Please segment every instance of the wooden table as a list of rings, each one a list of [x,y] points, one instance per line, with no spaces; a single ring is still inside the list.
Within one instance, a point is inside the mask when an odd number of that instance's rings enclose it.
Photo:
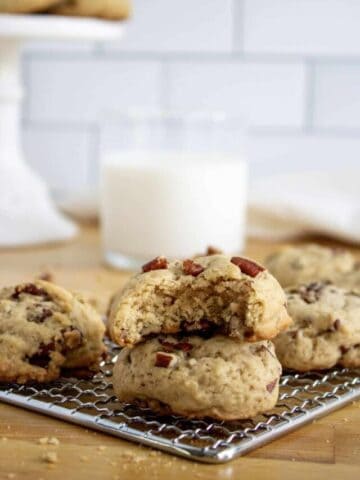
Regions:
[[[0,404],[0,480],[10,478],[38,480],[43,479],[79,480],[97,479],[126,480],[137,476],[137,480],[150,479],[167,480],[185,478],[226,480],[234,478],[303,480],[318,479],[360,479],[360,402],[357,402],[318,421],[230,463],[222,465],[203,465],[180,459],[111,437],[11,406]],[[104,304],[113,290],[121,286],[130,274],[109,269],[102,265],[98,234],[96,227],[85,227],[78,239],[71,243],[52,246],[0,251],[0,285],[31,279],[45,271],[52,271],[57,282],[69,288],[95,293]],[[247,255],[260,260],[279,246],[257,241],[248,241]],[[52,464],[47,463],[41,458],[47,451],[56,451],[59,462]],[[39,438],[55,436],[60,442],[59,446],[40,445]]]

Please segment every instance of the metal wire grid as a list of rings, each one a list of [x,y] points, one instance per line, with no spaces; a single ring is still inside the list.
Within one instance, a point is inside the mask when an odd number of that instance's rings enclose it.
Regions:
[[[314,419],[324,415],[360,397],[360,369],[335,369],[325,372],[315,372],[304,374],[289,373],[282,376],[280,383],[280,397],[276,406],[269,414],[260,415],[252,420],[224,422],[209,420],[189,420],[176,416],[157,416],[148,409],[117,402],[110,380],[114,361],[119,350],[116,346],[111,346],[109,359],[102,364],[101,371],[91,380],[64,378],[49,385],[0,385],[0,400],[12,404],[108,433],[129,440],[134,441],[194,460],[212,463],[226,462],[254,449]]]

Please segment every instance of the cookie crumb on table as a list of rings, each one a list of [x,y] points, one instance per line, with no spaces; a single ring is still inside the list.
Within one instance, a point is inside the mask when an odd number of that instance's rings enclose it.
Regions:
[[[58,457],[56,452],[53,451],[49,451],[45,453],[41,457],[43,461],[50,464],[54,464],[58,462]]]
[[[52,445],[57,446],[61,443],[60,442],[56,437],[42,437],[38,440],[38,444],[43,445]]]

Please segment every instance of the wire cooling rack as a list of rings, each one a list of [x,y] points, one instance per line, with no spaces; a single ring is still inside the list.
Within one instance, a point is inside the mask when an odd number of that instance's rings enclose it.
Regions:
[[[19,406],[123,438],[157,448],[167,452],[202,462],[219,463],[231,460],[313,420],[330,412],[360,397],[360,369],[335,369],[324,372],[313,372],[305,374],[290,373],[282,376],[280,383],[280,393],[279,400],[275,408],[267,414],[261,415],[251,420],[239,421],[188,420],[177,416],[157,416],[148,409],[118,402],[114,396],[111,381],[112,368],[120,348],[111,345],[109,357],[101,366],[101,371],[92,380],[65,378],[47,385],[0,385],[0,401]]]

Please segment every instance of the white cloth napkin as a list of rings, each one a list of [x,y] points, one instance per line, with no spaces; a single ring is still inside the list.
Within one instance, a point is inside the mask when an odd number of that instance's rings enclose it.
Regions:
[[[310,172],[267,176],[254,181],[250,188],[248,233],[253,236],[275,240],[282,240],[306,234],[321,234],[356,243],[360,243],[360,169],[350,171]]]
[[[63,215],[57,211],[52,202],[45,184],[24,162],[8,162],[2,161],[0,165],[0,247],[21,246],[25,245],[67,240],[74,236],[77,232],[77,226]]]

